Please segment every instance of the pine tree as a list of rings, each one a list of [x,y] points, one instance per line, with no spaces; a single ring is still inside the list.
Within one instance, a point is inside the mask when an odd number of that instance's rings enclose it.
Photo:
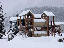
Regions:
[[[0,37],[1,39],[4,34],[5,34],[4,29],[4,24],[3,20],[4,22],[4,18],[2,6],[1,4],[0,9]]]

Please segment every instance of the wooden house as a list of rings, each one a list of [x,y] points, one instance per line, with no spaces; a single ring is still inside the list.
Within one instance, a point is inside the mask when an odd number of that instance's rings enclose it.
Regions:
[[[24,11],[20,14],[19,15],[17,18],[16,16],[17,24],[22,25],[20,24],[24,23],[22,26],[24,25],[25,27],[24,31],[25,29],[25,35],[27,32],[28,36],[32,36],[31,37],[35,35],[33,34],[38,34],[36,35],[41,34],[43,35],[44,34],[49,36],[49,32],[50,26],[54,25],[55,23],[54,24],[54,19],[55,15],[51,12],[45,11],[41,14],[35,14],[33,13],[29,10],[25,11]],[[50,17],[54,17],[53,18],[51,25],[48,23],[50,23],[49,20]],[[18,22],[19,20],[19,24]],[[23,19],[23,20],[22,21],[22,19]],[[23,27],[19,26],[22,27],[20,29]]]

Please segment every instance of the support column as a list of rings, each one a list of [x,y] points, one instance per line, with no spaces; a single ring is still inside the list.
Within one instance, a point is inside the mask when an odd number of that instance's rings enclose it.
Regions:
[[[54,15],[53,17],[53,26],[54,24]]]
[[[52,27],[51,32],[52,37],[53,35],[53,31],[52,20],[51,22],[51,29]]]
[[[55,26],[54,19],[54,15],[53,17],[53,28],[54,32],[53,30],[54,36],[55,38]]]

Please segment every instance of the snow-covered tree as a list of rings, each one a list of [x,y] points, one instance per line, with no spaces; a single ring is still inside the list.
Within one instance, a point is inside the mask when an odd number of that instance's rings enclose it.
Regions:
[[[1,4],[0,9],[0,37],[1,39],[4,34],[5,34],[4,29],[4,24],[3,20],[4,22],[4,18],[2,6]]]

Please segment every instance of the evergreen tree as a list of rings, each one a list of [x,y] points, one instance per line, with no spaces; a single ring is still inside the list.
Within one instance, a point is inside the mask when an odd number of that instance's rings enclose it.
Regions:
[[[3,20],[4,22],[4,18],[2,6],[1,4],[0,9],[0,37],[1,39],[4,34],[5,34],[4,29],[4,24]]]

